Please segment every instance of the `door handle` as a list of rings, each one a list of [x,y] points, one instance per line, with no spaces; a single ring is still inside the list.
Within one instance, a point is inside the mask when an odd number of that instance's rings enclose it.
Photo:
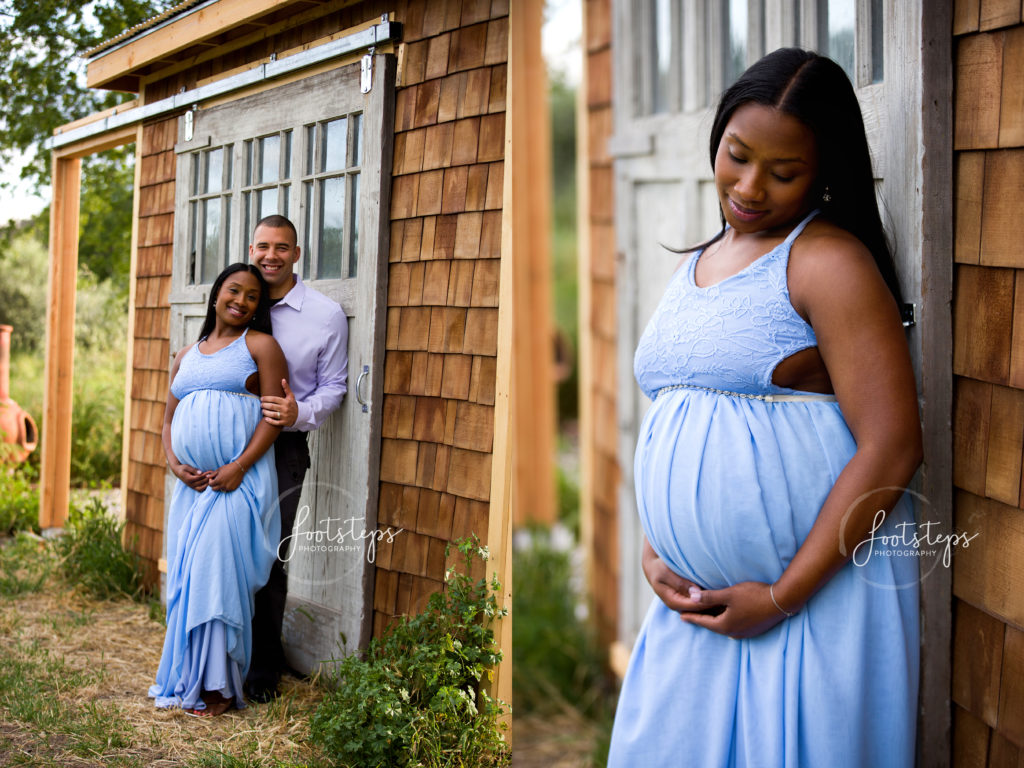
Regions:
[[[363,365],[362,370],[357,380],[355,391],[357,401],[361,406],[362,412],[367,413],[368,411],[368,403],[362,396],[361,388],[364,380],[369,374],[370,370],[369,365]]]

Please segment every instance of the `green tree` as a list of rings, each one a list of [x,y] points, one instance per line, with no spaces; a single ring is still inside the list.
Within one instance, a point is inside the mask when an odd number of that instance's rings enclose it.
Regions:
[[[29,159],[20,175],[38,189],[50,183],[50,154],[41,144],[56,127],[127,100],[133,95],[89,89],[85,86],[85,62],[81,54],[159,12],[168,3],[155,0],[0,0],[0,161],[8,163],[25,153]],[[118,286],[122,302],[127,298],[134,151],[128,146],[83,159],[79,255],[80,261],[99,280],[111,279]],[[32,234],[44,244],[48,238],[48,208],[28,225]],[[18,227],[8,228],[9,237]]]

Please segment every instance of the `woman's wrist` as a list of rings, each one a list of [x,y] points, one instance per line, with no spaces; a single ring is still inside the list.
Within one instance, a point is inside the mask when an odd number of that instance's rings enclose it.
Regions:
[[[244,474],[248,471],[246,467],[241,463],[237,460],[232,460],[232,462],[240,468]]]

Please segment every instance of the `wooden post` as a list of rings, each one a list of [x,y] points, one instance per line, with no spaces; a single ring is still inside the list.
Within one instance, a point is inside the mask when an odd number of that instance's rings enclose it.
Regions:
[[[128,505],[128,479],[130,453],[132,400],[132,385],[134,365],[135,333],[135,312],[136,302],[139,222],[143,136],[143,128],[140,122],[136,129],[132,224],[130,247],[129,292],[126,343],[125,385],[122,436],[121,480],[120,488],[121,498],[119,517],[121,521],[126,520]]]
[[[512,234],[510,249],[502,253],[512,258],[514,289],[514,324],[512,366],[513,481],[517,496],[513,510],[515,525],[531,522],[550,524],[556,521],[555,460],[556,427],[550,247],[551,209],[550,129],[547,75],[541,48],[542,2],[513,3],[510,10],[506,128],[505,178],[511,177],[511,206],[506,199],[503,219],[510,214]]]
[[[40,488],[40,527],[45,529],[62,526],[68,508],[69,492],[73,389],[73,369],[81,162],[80,158],[54,155],[52,176],[53,198],[51,209],[49,280],[48,287],[44,408]]]

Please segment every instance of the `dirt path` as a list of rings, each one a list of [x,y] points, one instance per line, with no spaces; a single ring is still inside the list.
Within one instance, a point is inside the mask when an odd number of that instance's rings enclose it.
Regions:
[[[243,760],[246,766],[278,765],[268,758],[304,763],[311,756],[306,723],[319,695],[311,685],[288,678],[282,684],[283,696],[274,702],[232,711],[218,718],[198,719],[177,710],[157,710],[146,694],[155,677],[165,632],[161,623],[150,618],[148,606],[126,600],[96,601],[64,591],[51,580],[40,593],[0,598],[0,663],[23,674],[27,688],[40,679],[47,697],[0,688],[0,765],[70,765],[179,766],[207,753],[232,755]],[[62,716],[54,719],[46,709],[49,705]]]

